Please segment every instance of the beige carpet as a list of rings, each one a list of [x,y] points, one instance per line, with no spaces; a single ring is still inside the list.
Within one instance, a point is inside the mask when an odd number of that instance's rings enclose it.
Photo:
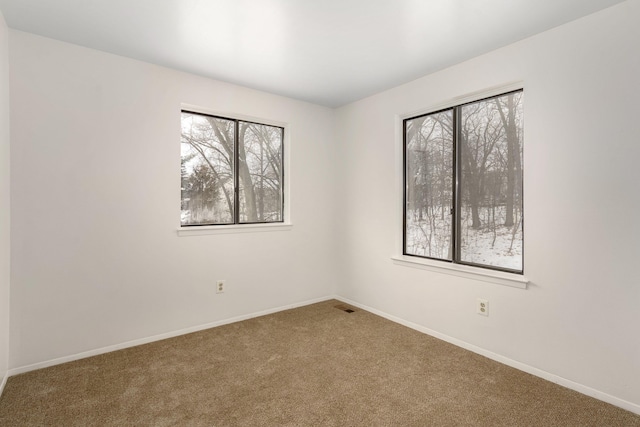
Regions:
[[[329,301],[300,308],[11,377],[0,400],[0,425],[9,426],[640,426],[639,416],[519,371],[358,309],[351,314],[336,308],[338,301]]]

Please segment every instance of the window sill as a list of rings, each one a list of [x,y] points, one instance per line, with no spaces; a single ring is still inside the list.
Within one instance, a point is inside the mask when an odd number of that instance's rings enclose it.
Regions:
[[[177,230],[178,237],[208,235],[221,234],[244,233],[279,231],[287,231],[291,230],[293,225],[290,223],[267,223],[263,224],[239,224],[229,225],[207,226],[182,227]]]
[[[438,261],[407,256],[392,256],[391,258],[394,264],[410,267],[423,269],[440,273],[473,279],[522,289],[526,289],[529,282],[527,278],[521,275],[504,272],[488,270],[475,267],[457,264],[452,264]]]

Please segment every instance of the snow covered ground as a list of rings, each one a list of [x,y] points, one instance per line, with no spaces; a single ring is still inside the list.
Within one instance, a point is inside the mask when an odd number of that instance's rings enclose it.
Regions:
[[[516,270],[522,270],[522,256],[523,236],[522,223],[516,218],[515,234],[513,226],[504,227],[504,207],[497,207],[495,215],[495,227],[492,220],[492,210],[488,208],[480,208],[482,227],[477,229],[471,228],[470,211],[463,210],[461,221],[461,261]],[[451,259],[451,215],[445,215],[444,219],[438,215],[434,215],[433,220],[426,218],[420,221],[411,212],[407,218],[407,229],[406,250],[408,254],[444,259]]]

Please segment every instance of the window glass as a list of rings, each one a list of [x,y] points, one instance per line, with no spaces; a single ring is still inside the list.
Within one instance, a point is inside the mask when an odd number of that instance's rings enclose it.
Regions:
[[[461,165],[460,186],[461,195],[460,218],[460,260],[464,262],[493,266],[522,271],[522,243],[523,239],[522,208],[522,93],[519,92],[462,106],[459,145],[461,152]]]
[[[404,254],[521,273],[523,268],[523,91],[519,90],[509,93],[453,107],[449,109],[404,120],[405,157]]]
[[[226,224],[233,223],[234,211],[234,137],[235,128],[234,121],[202,115],[182,112],[181,158],[181,190],[182,194],[181,219],[181,225],[214,224]]]
[[[188,226],[249,223],[274,222],[283,222],[283,148],[284,128],[219,117],[187,111],[182,111],[181,119],[181,226]]]
[[[282,128],[239,121],[239,179],[240,201],[240,222],[269,222],[282,220],[282,200],[283,196],[282,187],[282,142],[283,133]]]
[[[452,126],[453,122],[453,109],[406,121],[406,204],[405,209],[406,233],[406,253],[411,254],[451,260],[453,256],[452,237],[453,181],[453,167],[454,163]]]

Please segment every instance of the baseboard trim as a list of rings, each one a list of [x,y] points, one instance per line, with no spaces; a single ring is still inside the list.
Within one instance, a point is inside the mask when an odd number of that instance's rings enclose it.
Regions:
[[[6,372],[2,379],[2,380],[0,383],[0,397],[2,396],[3,392],[9,376],[10,376],[8,372]]]
[[[335,294],[333,298],[377,315],[399,324],[442,340],[509,366],[522,371],[544,379],[591,397],[640,415],[640,405],[624,400],[592,388],[557,375],[531,366],[492,352],[477,346],[430,329],[420,325],[392,315],[349,299]]]
[[[522,371],[536,376],[581,393],[640,415],[640,405],[624,400],[568,379],[562,377],[517,361],[466,342],[368,306],[339,295],[333,295],[291,304],[195,326],[149,337],[130,341],[33,364],[11,369],[4,375],[0,384],[0,397],[9,377],[20,374],[85,358],[178,336],[232,323],[279,312],[333,299],[346,303],[380,316],[394,322],[429,335]]]
[[[79,353],[33,364],[11,369],[6,374],[2,384],[2,388],[8,377],[65,363],[90,357],[123,349],[171,338],[215,327],[233,323],[304,306],[333,299],[334,295],[318,298],[281,306],[274,308],[239,316],[208,323],[148,337],[104,347]]]

